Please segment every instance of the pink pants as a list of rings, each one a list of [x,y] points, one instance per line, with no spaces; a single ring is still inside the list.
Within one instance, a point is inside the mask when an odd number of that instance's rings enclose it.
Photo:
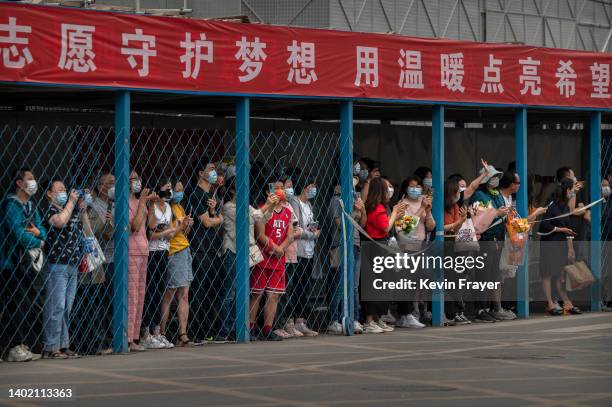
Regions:
[[[136,256],[130,255],[128,263],[128,325],[127,334],[129,343],[140,338],[140,331],[144,302],[146,283],[148,256]]]

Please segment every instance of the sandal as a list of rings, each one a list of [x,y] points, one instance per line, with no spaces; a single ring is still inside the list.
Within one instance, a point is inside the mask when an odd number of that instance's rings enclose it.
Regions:
[[[548,308],[548,306],[545,310],[545,313],[551,316],[559,316],[563,315],[564,311],[560,309],[556,308]]]
[[[64,359],[68,359],[67,355],[59,351],[43,351],[42,356],[43,359],[55,359],[59,360]]]
[[[65,350],[60,350],[63,354],[67,356],[67,358],[72,359],[76,359],[80,358],[80,355],[77,353],[69,349],[63,349]]]
[[[582,311],[577,307],[573,306],[570,308],[564,308],[563,310],[563,314],[566,315],[570,315],[568,314],[574,315],[578,315],[582,314]]]
[[[180,333],[178,337],[177,344],[175,344],[179,347],[190,347],[195,345],[193,343],[187,335],[186,333]]]

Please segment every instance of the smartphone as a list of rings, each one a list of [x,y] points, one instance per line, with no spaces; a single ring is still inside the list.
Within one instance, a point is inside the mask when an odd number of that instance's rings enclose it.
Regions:
[[[274,194],[276,190],[274,183],[270,183],[268,184],[269,192],[269,193]]]

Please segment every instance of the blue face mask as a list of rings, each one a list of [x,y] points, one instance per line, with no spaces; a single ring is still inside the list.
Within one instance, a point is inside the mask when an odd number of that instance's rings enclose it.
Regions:
[[[314,199],[316,197],[317,191],[316,187],[314,187],[309,190],[307,195],[308,199]]]
[[[361,169],[360,164],[358,163],[356,163],[354,167],[353,175],[354,173],[354,175],[358,175],[360,173]]]
[[[173,197],[172,196],[172,201],[175,203],[180,203],[182,200],[184,196],[184,191],[176,192],[175,190]]]
[[[56,194],[55,199],[56,204],[57,204],[62,207],[63,207],[66,205],[68,198],[68,196],[66,192],[60,192]]]
[[[361,169],[359,172],[359,177],[362,181],[367,179],[369,174],[367,169]]]
[[[91,206],[93,202],[93,198],[92,198],[91,194],[85,194],[84,198],[84,202],[85,202],[87,206]]]
[[[410,199],[418,199],[422,194],[422,188],[418,187],[408,187],[407,190],[407,194]]]
[[[285,193],[287,198],[290,198],[294,196],[294,189],[292,188],[285,188]]]
[[[424,178],[423,181],[424,186],[431,187],[432,187],[432,178]]]
[[[218,176],[216,171],[214,170],[212,170],[208,175],[208,182],[212,184],[215,184],[217,181]]]

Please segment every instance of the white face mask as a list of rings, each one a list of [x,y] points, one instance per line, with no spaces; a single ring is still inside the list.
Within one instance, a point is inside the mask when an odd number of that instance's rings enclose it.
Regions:
[[[607,199],[608,198],[610,197],[611,193],[611,187],[609,186],[605,186],[603,187],[602,188],[602,196]]]
[[[142,181],[140,180],[134,180],[131,182],[132,192],[136,194],[141,192],[142,186]]]
[[[389,187],[388,190],[387,195],[388,193],[388,198],[391,199],[393,197],[394,193],[394,188]]]
[[[25,181],[25,185],[26,185],[24,190],[29,197],[30,195],[30,197],[36,194],[38,186],[36,181],[34,180],[27,180],[29,181]]]
[[[110,200],[114,200],[115,198],[115,188],[114,186],[110,188],[109,187],[107,194],[107,195]]]
[[[465,187],[461,187],[460,185],[459,190],[460,193],[465,191],[467,188]]]
[[[499,178],[495,177],[488,181],[488,186],[493,189],[497,188],[499,185]]]

